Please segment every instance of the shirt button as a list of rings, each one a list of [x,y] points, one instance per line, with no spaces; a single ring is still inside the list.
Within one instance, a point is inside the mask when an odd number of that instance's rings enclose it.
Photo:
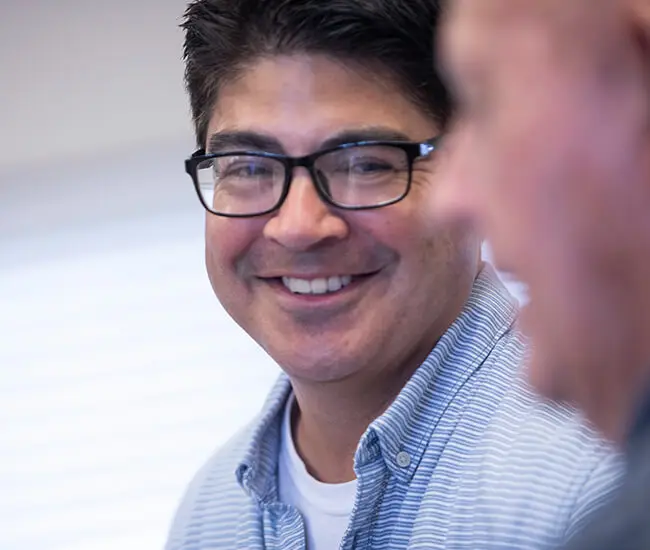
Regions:
[[[411,462],[411,458],[409,454],[404,451],[400,451],[396,456],[396,461],[398,465],[402,468],[405,468],[409,466]]]

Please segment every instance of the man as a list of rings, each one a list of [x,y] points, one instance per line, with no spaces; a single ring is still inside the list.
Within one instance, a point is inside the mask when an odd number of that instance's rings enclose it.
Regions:
[[[455,1],[442,39],[445,72],[459,99],[458,124],[450,136],[435,203],[436,218],[470,223],[488,233],[498,262],[528,284],[530,299],[524,321],[536,345],[529,371],[532,382],[544,395],[579,405],[602,433],[625,448],[630,466],[623,489],[613,504],[594,518],[591,526],[571,543],[570,548],[650,549],[650,268],[650,2],[629,0]]]
[[[431,230],[427,205],[437,184],[435,147],[450,115],[450,100],[433,67],[433,28],[439,9],[436,0],[354,0],[322,2],[299,0],[197,0],[189,6],[184,23],[186,76],[200,150],[185,164],[207,213],[206,224],[206,262],[213,289],[228,312],[285,370],[258,418],[211,459],[192,482],[170,533],[167,549],[410,548],[548,548],[564,540],[606,496],[617,475],[617,457],[568,409],[539,402],[521,379],[518,368],[526,349],[514,325],[518,309],[491,269],[480,261],[480,238],[466,229]]]

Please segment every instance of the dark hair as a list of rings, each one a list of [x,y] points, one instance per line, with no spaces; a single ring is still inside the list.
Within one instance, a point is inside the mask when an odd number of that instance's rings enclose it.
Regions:
[[[195,0],[188,5],[182,26],[185,32],[184,53],[186,86],[189,93],[197,140],[201,148],[205,142],[208,124],[221,84],[235,77],[250,63],[263,55],[302,53],[324,54],[349,62],[385,70],[411,99],[416,104],[443,126],[449,119],[451,108],[450,98],[435,69],[435,28],[440,15],[440,0]]]

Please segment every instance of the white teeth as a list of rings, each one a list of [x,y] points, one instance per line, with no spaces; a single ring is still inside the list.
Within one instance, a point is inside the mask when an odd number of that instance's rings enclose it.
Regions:
[[[330,292],[334,292],[339,290],[342,288],[343,284],[341,277],[330,277],[327,281],[327,290]]]
[[[328,280],[323,278],[318,278],[320,279],[315,279],[311,281],[311,293],[316,294],[324,294],[328,292]]]
[[[308,280],[296,279],[290,279],[289,283],[289,287],[292,292],[296,293],[307,294],[311,293],[311,285]]]
[[[292,292],[298,294],[323,294],[335,292],[350,284],[352,277],[348,275],[342,276],[334,276],[327,278],[321,278],[310,280],[287,277],[282,278],[283,284]]]

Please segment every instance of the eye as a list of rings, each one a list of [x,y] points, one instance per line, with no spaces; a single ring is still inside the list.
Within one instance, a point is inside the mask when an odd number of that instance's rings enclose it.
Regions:
[[[369,159],[356,159],[352,160],[348,168],[349,172],[359,176],[368,175],[374,175],[394,171],[395,167],[385,160],[373,159],[367,158]]]
[[[219,179],[232,178],[249,179],[253,178],[255,179],[269,177],[273,177],[274,173],[273,166],[270,166],[269,163],[262,160],[238,160],[229,162],[224,166],[220,166],[215,165],[216,174]]]

